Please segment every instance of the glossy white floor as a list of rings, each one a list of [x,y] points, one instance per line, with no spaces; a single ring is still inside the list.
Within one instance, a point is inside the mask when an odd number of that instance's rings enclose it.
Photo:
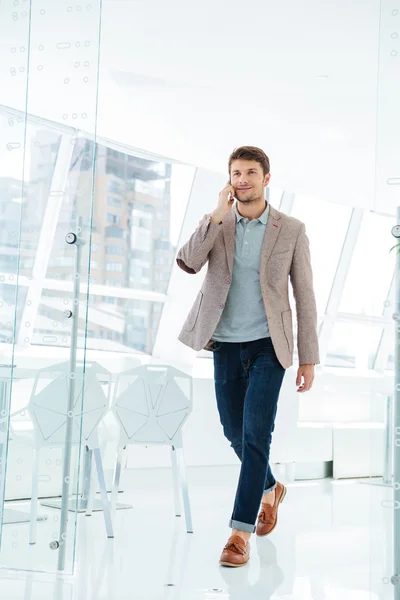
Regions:
[[[393,586],[388,582],[393,573],[391,557],[392,509],[387,505],[391,499],[391,490],[354,481],[336,482],[329,480],[314,482],[298,482],[289,486],[287,496],[281,508],[279,526],[269,538],[258,539],[253,535],[251,560],[248,566],[238,569],[229,569],[218,566],[219,555],[230,531],[227,526],[232,506],[237,471],[235,467],[189,468],[189,481],[195,534],[186,535],[184,518],[176,519],[174,513],[170,471],[166,470],[129,471],[125,478],[123,500],[134,504],[134,510],[117,512],[116,540],[106,540],[102,515],[98,513],[91,517],[80,516],[77,545],[78,567],[75,577],[58,579],[54,576],[0,572],[0,597],[9,600],[130,600],[134,598],[150,600],[269,600],[384,600],[393,598]],[[38,525],[38,535],[48,539],[51,517],[48,522]],[[52,510],[42,509],[50,518]]]

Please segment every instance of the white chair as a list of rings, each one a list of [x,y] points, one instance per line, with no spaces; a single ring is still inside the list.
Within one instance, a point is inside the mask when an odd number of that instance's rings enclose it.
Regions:
[[[191,376],[169,365],[143,365],[121,373],[116,382],[112,410],[120,428],[120,436],[114,477],[112,511],[114,516],[120,481],[122,449],[131,444],[158,445],[170,445],[171,454],[176,516],[181,516],[181,509],[179,489],[179,482],[181,486],[188,534],[193,532],[191,513],[183,451],[182,428],[192,410],[193,402],[193,389]]]
[[[85,495],[84,502],[87,507],[90,492],[92,475],[91,470],[91,453],[94,453],[102,500],[102,504],[108,537],[113,537],[110,508],[108,502],[97,429],[108,408],[107,397],[102,386],[102,381],[109,379],[110,373],[96,362],[78,363],[76,368],[74,409],[72,415],[67,415],[68,394],[69,362],[63,362],[38,370],[36,375],[28,405],[25,410],[12,414],[11,428],[12,438],[30,444],[33,448],[33,454],[30,533],[30,544],[36,544],[37,507],[38,503],[38,477],[40,449],[44,447],[64,446],[68,416],[73,418],[73,432],[72,443],[77,446],[82,443],[86,451],[85,458]],[[18,416],[21,412],[28,412],[31,422],[30,432],[25,421],[23,430],[19,431]],[[41,504],[54,508],[60,508],[60,501],[45,501]],[[76,511],[77,501],[72,500],[69,510]]]

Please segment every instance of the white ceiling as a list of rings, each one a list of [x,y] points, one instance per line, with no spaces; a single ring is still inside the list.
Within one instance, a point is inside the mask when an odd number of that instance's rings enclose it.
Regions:
[[[380,12],[380,0],[246,0],[204,0],[195,3],[188,0],[103,0],[97,134],[132,146],[216,171],[225,172],[228,156],[234,147],[244,144],[260,145],[271,157],[272,185],[335,201],[393,212],[399,187],[386,185],[387,177],[400,177],[400,121],[397,116],[400,94],[393,69],[399,69],[400,57],[391,57],[386,46],[391,29],[400,31],[400,16]],[[41,0],[47,11],[41,21],[38,14],[32,21],[29,112],[90,130],[95,128],[95,118],[98,0],[92,0],[91,12],[68,12],[69,0]],[[72,48],[81,64],[76,71],[66,53],[50,52],[57,42],[91,39],[90,84],[73,88],[72,76],[83,75],[83,48]],[[0,103],[24,107],[23,78],[11,80],[5,60],[16,59],[2,52],[0,62],[5,68],[0,70]],[[8,50],[16,35],[0,18],[0,51]],[[36,49],[41,40],[49,51],[44,69],[38,73],[34,65],[44,58]],[[384,184],[375,194],[374,175],[376,167]],[[72,79],[67,88],[56,83],[67,74]],[[83,121],[80,117],[84,109],[90,117]],[[390,11],[397,2],[400,9],[400,0],[391,0]],[[399,47],[399,40],[391,39],[392,47]],[[19,24],[21,38],[28,32]],[[390,88],[390,102],[383,94]],[[79,118],[70,117],[75,109]]]
[[[373,187],[379,36],[379,0],[301,0],[256,0],[223,2],[205,0],[200,3],[138,0],[131,1],[105,1],[102,40],[102,67],[107,69],[128,100],[130,112],[126,131],[135,145],[215,170],[226,170],[227,157],[235,146],[246,144],[260,145],[271,157],[272,185],[348,202],[373,205]]]

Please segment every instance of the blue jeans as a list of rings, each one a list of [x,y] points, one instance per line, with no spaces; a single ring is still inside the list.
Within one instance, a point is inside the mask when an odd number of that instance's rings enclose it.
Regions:
[[[277,359],[271,338],[267,337],[256,341],[236,343],[214,341],[212,348],[214,361],[214,376],[217,405],[225,437],[229,440],[233,449],[242,463],[232,517],[229,526],[236,529],[253,533],[255,529],[255,524],[263,493],[275,490],[276,482],[269,464],[270,447],[276,414],[278,399],[285,371]]]

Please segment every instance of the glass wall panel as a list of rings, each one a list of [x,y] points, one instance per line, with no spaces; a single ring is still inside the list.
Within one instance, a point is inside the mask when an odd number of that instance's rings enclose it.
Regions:
[[[378,346],[382,332],[382,327],[356,323],[346,322],[336,322],[333,329],[328,351],[324,365],[332,367],[338,367],[356,369],[360,370],[373,369]]]
[[[354,253],[352,259],[338,311],[360,315],[381,316],[388,294],[394,271],[395,261],[395,253],[390,251],[395,242],[391,232],[394,222],[393,217],[378,214],[371,212],[365,212]]]
[[[41,0],[40,3],[0,2],[0,387],[0,567],[18,570],[72,573],[74,568],[78,493],[81,488],[80,452],[89,442],[87,419],[88,407],[99,412],[104,409],[101,384],[95,365],[86,362],[87,298],[89,291],[90,249],[95,178],[95,146],[88,147],[85,156],[85,179],[80,180],[75,177],[80,141],[76,128],[81,127],[95,139],[97,123],[97,92],[99,65],[100,1],[79,6],[63,1]],[[40,314],[49,268],[57,282],[67,279],[70,288],[60,292],[60,303],[69,313]],[[58,354],[51,351],[55,331],[66,337],[65,352]],[[31,351],[39,328],[44,352],[33,356]],[[57,508],[43,505],[44,497],[61,498]],[[80,332],[77,346],[74,340],[76,324]],[[82,304],[76,301],[82,291]]]
[[[310,243],[311,255],[318,314],[324,314],[331,289],[334,277],[351,215],[351,207],[313,198],[298,193],[295,198],[291,215],[306,223],[306,230]]]
[[[83,247],[83,260],[87,261],[90,252],[90,278],[91,284],[90,307],[88,311],[88,347],[97,350],[127,352],[137,351],[151,354],[164,302],[143,298],[143,292],[149,291],[151,297],[165,298],[176,251],[176,246],[194,174],[194,168],[189,166],[145,159],[96,144],[96,168],[94,180],[94,205],[91,248]],[[64,243],[62,237],[55,235],[52,241],[46,276],[34,325],[32,344],[64,346],[69,344],[68,321],[62,314],[71,307],[72,300],[74,249]],[[66,193],[62,200],[58,217],[57,232],[63,232],[71,227],[77,217],[77,198],[82,206],[90,206],[91,200],[85,191],[90,189],[92,177],[90,158],[95,147],[91,141],[82,137],[76,143],[66,185]],[[82,305],[79,333],[80,338],[84,337],[86,314]],[[86,303],[86,296],[81,294],[81,303]]]

